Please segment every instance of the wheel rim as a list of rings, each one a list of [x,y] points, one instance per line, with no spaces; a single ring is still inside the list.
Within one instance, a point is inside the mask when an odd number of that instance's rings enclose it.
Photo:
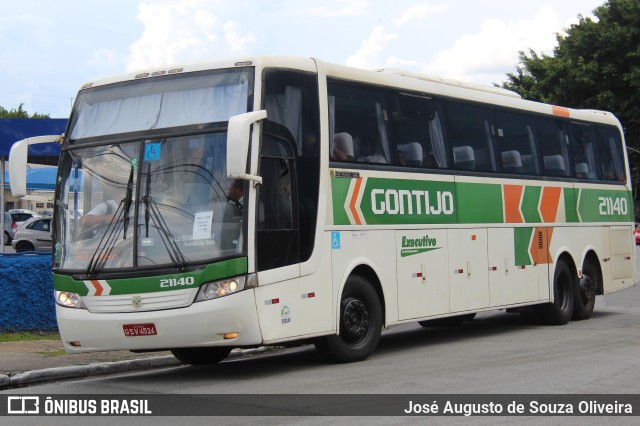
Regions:
[[[584,273],[580,281],[580,298],[584,306],[587,306],[594,301],[595,296],[596,292],[596,287],[595,280],[592,278],[592,274]]]
[[[347,297],[343,303],[341,335],[344,340],[350,343],[357,343],[363,340],[366,336],[370,328],[369,315],[368,309],[365,303],[359,299],[352,297]]]
[[[583,273],[583,277],[580,283],[581,290],[581,294],[583,298],[583,300],[587,300],[592,298],[595,294],[595,282],[590,275],[584,274]]]

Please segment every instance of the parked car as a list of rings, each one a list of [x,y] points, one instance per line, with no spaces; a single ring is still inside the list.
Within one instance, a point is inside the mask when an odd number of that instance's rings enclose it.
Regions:
[[[39,217],[39,215],[31,210],[23,209],[12,209],[4,213],[6,214],[4,219],[5,223],[4,228],[3,241],[5,245],[9,245],[13,239],[15,233],[20,226],[26,221],[31,218],[35,217]]]
[[[634,231],[635,241],[636,245],[640,245],[640,224],[636,224]]]
[[[52,243],[51,229],[52,217],[33,217],[27,221],[17,230],[11,243],[16,252],[37,251],[51,251]]]

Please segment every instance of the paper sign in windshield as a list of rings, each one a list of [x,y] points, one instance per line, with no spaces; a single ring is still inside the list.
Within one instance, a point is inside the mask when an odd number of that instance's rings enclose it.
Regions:
[[[210,239],[212,235],[212,225],[213,211],[207,211],[203,212],[199,212],[195,214],[193,229],[193,240],[204,239]]]

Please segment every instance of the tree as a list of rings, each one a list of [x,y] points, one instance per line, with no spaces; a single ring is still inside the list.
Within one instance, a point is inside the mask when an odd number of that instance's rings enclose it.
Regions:
[[[521,52],[516,72],[507,74],[508,80],[501,85],[503,87],[517,92],[527,99],[576,108],[587,108],[611,111],[619,118],[625,129],[627,144],[630,148],[630,159],[634,170],[640,170],[640,96],[640,0],[609,0],[593,12],[597,19],[579,16],[579,22],[566,29],[566,35],[557,35],[558,44],[550,56],[537,53],[530,49],[528,53]]]
[[[28,118],[35,119],[47,119],[51,117],[47,114],[43,114],[35,113],[30,116],[28,112],[23,109],[23,103],[21,103],[17,109],[13,109],[9,111],[4,108],[0,105],[0,118],[19,118],[30,119]]]

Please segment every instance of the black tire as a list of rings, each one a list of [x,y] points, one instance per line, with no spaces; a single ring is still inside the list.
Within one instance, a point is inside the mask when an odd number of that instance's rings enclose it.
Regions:
[[[179,348],[171,350],[172,354],[181,362],[194,366],[217,364],[228,356],[232,349],[231,347],[205,347],[201,348]]]
[[[556,265],[553,282],[554,302],[537,306],[537,312],[540,319],[543,323],[550,325],[563,325],[569,322],[572,316],[574,307],[576,280],[569,267],[564,260],[559,260]]]
[[[419,321],[418,324],[423,327],[448,326],[460,326],[465,322],[472,321],[475,317],[477,313],[472,313],[470,314],[466,314],[449,317],[430,320]]]
[[[595,306],[596,294],[600,287],[601,274],[599,268],[588,260],[583,267],[582,274],[582,278],[576,281],[574,307],[572,318],[574,320],[585,320],[590,318],[593,312]]]
[[[3,241],[4,245],[10,245],[11,243],[11,238],[8,232],[5,231],[3,237]]]
[[[379,343],[382,327],[382,309],[380,301],[376,292],[368,281],[362,277],[355,275],[348,278],[342,294],[340,312],[340,333],[336,335],[325,336],[313,342],[317,349],[326,359],[332,362],[346,363],[364,360],[372,354]]]
[[[15,251],[18,253],[26,252],[35,250],[34,246],[30,243],[26,241],[20,241],[16,244]]]

